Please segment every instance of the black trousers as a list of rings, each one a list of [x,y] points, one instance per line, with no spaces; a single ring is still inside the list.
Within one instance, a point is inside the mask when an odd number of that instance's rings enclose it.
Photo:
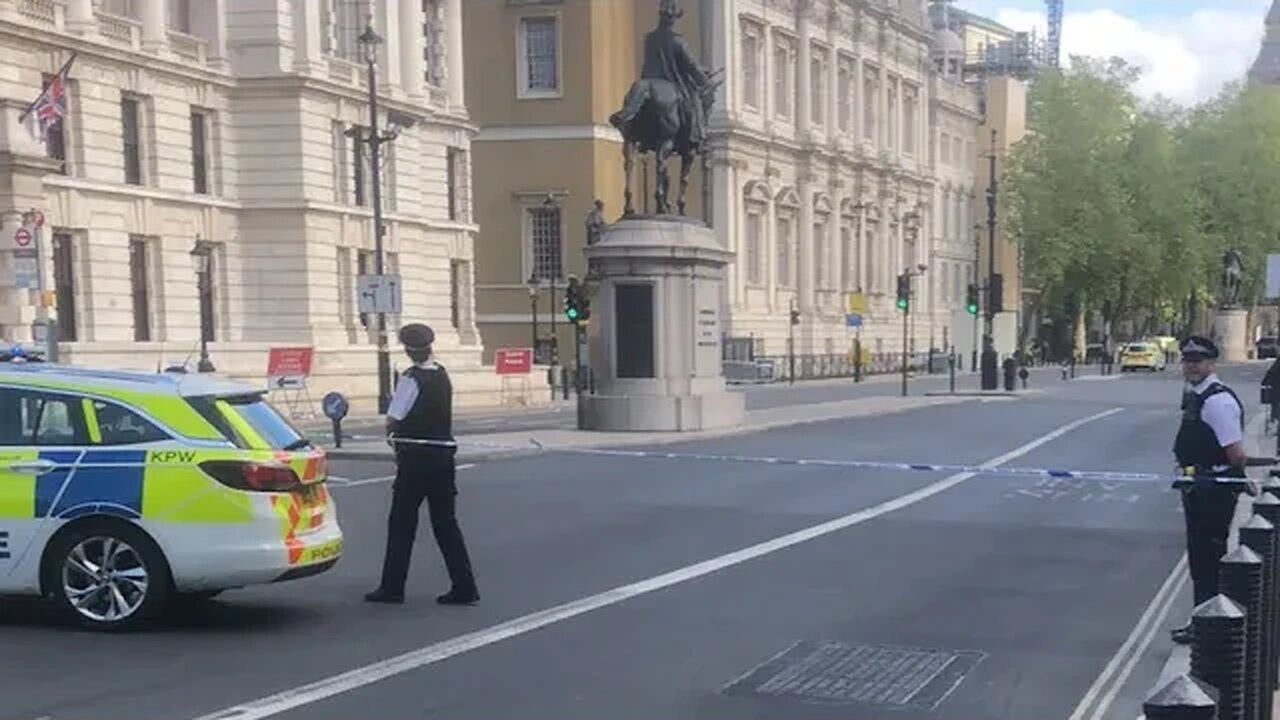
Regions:
[[[417,532],[421,503],[426,500],[433,533],[449,574],[453,591],[463,594],[473,594],[477,592],[467,548],[456,518],[456,472],[453,451],[430,448],[408,450],[398,453],[396,473],[388,522],[388,532],[380,588],[386,592],[399,595],[404,593],[413,547]]]
[[[1216,487],[1212,488],[1196,488],[1183,493],[1182,500],[1186,530],[1186,542],[1190,574],[1193,585],[1194,604],[1198,605],[1219,593],[1219,561],[1226,552],[1230,528],[1236,506],[1238,493],[1226,488]]]

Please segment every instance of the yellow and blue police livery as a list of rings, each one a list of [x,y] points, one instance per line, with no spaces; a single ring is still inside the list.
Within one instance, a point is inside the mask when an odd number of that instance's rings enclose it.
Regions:
[[[131,373],[34,363],[1,363],[0,368],[0,594],[36,594],[49,597],[82,624],[97,629],[123,629],[157,615],[176,595],[212,596],[225,589],[299,578],[324,572],[341,558],[343,536],[326,485],[326,457],[268,404],[260,388],[203,375]]]

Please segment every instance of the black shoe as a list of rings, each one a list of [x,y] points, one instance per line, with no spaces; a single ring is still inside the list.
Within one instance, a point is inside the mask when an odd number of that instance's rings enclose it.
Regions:
[[[437,602],[442,605],[472,605],[477,604],[480,598],[477,592],[463,593],[451,590],[450,592],[441,595],[436,598]]]
[[[380,589],[367,593],[364,597],[364,601],[372,603],[395,604],[404,604],[404,594],[393,594]]]
[[[1189,624],[1182,627],[1174,629],[1171,633],[1171,637],[1174,643],[1185,645],[1191,644],[1194,638],[1194,627]]]

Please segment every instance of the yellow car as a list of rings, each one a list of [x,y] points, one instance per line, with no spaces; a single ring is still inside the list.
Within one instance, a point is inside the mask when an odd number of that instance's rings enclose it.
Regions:
[[[1140,369],[1146,369],[1154,372],[1163,371],[1165,367],[1165,355],[1162,349],[1154,343],[1142,342],[1126,344],[1121,353],[1121,366],[1122,372]]]
[[[266,402],[262,389],[203,375],[130,373],[35,363],[0,363],[0,594],[37,595],[52,599],[69,617],[94,630],[127,628],[158,614],[177,595],[211,596],[225,589],[305,577],[329,570],[342,555],[343,537],[326,484],[326,458]]]

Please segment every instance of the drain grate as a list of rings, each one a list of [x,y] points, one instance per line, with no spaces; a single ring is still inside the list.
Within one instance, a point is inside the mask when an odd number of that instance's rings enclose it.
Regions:
[[[733,683],[725,691],[731,695],[749,695],[796,699],[820,703],[852,703],[905,708],[934,709],[984,657],[984,653],[973,651],[950,651],[874,645],[858,645],[829,642],[801,641]]]

